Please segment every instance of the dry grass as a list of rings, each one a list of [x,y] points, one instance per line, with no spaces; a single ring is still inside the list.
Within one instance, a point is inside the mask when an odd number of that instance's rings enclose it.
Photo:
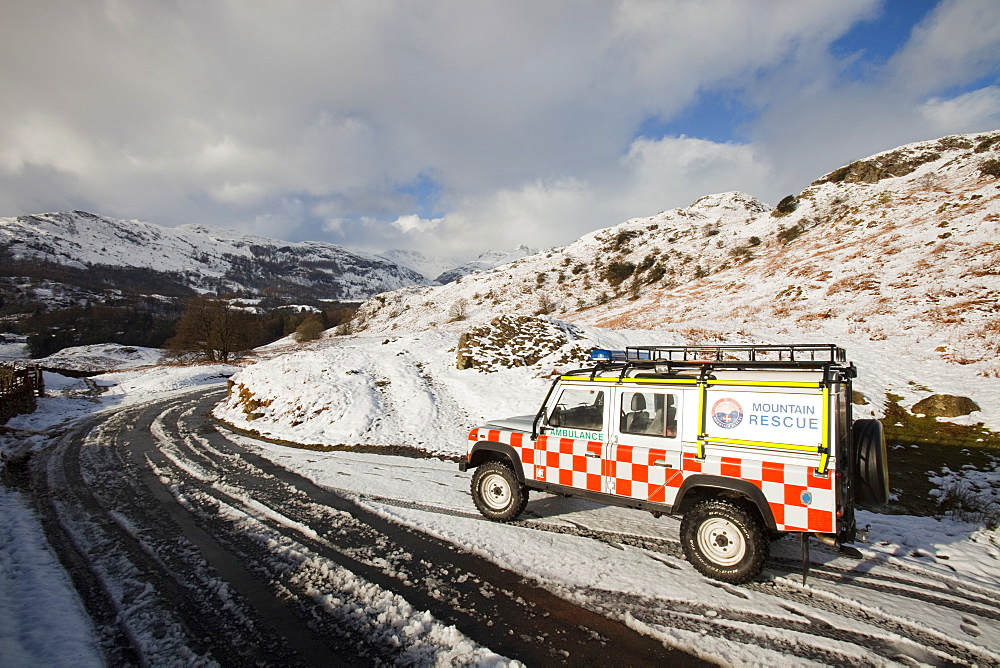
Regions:
[[[940,509],[946,517],[956,520],[983,526],[990,530],[994,530],[1000,527],[1000,506],[992,495],[979,492],[967,484],[957,483],[948,486],[943,489],[938,500]]]
[[[865,273],[850,276],[846,276],[831,284],[826,291],[826,295],[829,296],[842,292],[850,292],[871,291],[878,293],[880,286],[877,277],[872,273]]]
[[[725,343],[728,339],[726,334],[717,331],[696,327],[684,328],[676,332],[685,339],[689,345],[701,345],[715,343]]]

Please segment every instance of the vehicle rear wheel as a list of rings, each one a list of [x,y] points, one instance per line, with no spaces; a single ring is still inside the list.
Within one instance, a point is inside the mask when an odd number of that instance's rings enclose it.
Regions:
[[[698,503],[686,513],[682,521],[680,531],[682,547],[686,557],[699,572],[711,578],[730,583],[739,584],[750,581],[761,572],[769,552],[767,535],[757,518],[748,510],[733,502],[721,500],[707,500]]]
[[[473,475],[471,490],[476,507],[484,516],[492,520],[507,521],[514,519],[522,513],[528,501],[528,491],[518,480],[514,472],[507,464],[497,461],[490,461],[478,467]]]
[[[889,486],[887,452],[882,425],[877,419],[855,420],[852,429],[856,458],[855,479],[855,503],[860,506],[870,507],[883,505],[889,501]]]

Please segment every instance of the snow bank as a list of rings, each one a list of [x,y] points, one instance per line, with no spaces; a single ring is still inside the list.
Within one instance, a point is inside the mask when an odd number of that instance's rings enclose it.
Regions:
[[[42,367],[79,372],[106,372],[152,366],[158,364],[164,356],[164,352],[160,349],[132,346],[113,344],[99,344],[66,348],[45,358],[32,362]]]
[[[403,445],[417,447],[434,454],[463,454],[467,433],[487,419],[536,413],[555,373],[578,366],[578,351],[595,347],[619,347],[631,342],[650,343],[649,332],[625,333],[554,323],[544,319],[534,319],[545,326],[544,333],[573,329],[573,338],[560,345],[554,339],[545,349],[545,355],[530,364],[523,364],[527,352],[518,347],[479,346],[476,353],[494,372],[457,368],[459,336],[455,333],[430,331],[401,337],[363,337],[325,341],[306,350],[287,354],[249,366],[233,377],[230,397],[214,410],[216,416],[238,427],[271,438],[316,445]],[[499,363],[500,356],[511,358],[510,369]],[[532,346],[529,338],[521,346]]]

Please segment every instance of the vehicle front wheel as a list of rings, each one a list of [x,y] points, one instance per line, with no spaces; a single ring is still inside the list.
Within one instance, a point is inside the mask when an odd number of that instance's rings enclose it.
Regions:
[[[761,572],[769,552],[768,539],[758,519],[749,511],[738,504],[722,500],[707,500],[698,503],[683,516],[680,532],[682,547],[688,561],[702,574],[727,583],[740,584],[750,581]]]
[[[477,509],[486,517],[492,520],[507,521],[514,519],[524,510],[528,500],[528,491],[518,480],[514,472],[507,464],[496,461],[490,461],[478,467],[472,478],[471,491]]]

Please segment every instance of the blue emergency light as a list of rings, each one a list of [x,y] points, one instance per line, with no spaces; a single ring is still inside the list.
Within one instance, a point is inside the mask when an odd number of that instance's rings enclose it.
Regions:
[[[593,349],[590,354],[590,359],[593,361],[626,361],[626,355],[625,351],[618,351],[599,349]]]

